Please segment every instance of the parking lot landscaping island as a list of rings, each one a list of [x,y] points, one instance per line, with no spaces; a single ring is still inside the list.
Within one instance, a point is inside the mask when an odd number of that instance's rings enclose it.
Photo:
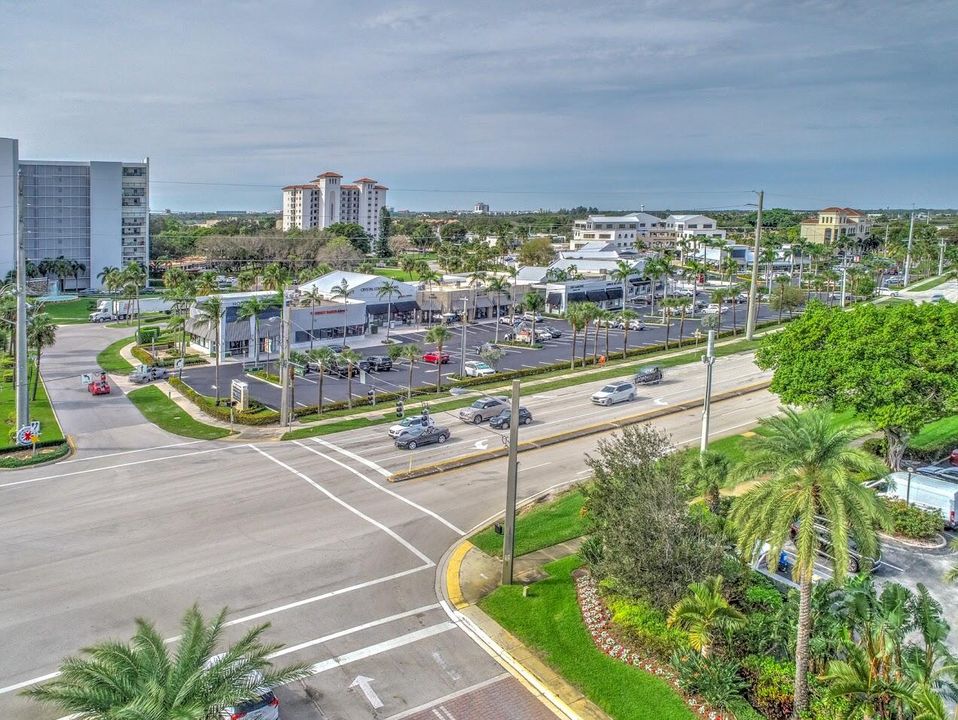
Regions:
[[[156,386],[150,386],[128,392],[127,397],[147,419],[166,431],[177,435],[204,440],[218,439],[230,435],[230,430],[205,424],[194,419]]]

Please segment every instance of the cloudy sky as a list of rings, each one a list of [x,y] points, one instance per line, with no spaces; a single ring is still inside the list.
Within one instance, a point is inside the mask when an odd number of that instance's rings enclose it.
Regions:
[[[0,0],[0,136],[20,137],[22,157],[37,159],[152,159],[152,209],[279,209],[282,185],[305,181],[330,168],[352,179],[367,174],[390,187],[389,204],[400,209],[463,208],[480,199],[499,209],[593,205],[608,209],[725,208],[752,202],[751,189],[765,188],[768,205],[805,208],[834,204],[868,207],[958,207],[958,3],[914,0],[649,2],[483,1],[335,2],[331,0],[47,1]]]

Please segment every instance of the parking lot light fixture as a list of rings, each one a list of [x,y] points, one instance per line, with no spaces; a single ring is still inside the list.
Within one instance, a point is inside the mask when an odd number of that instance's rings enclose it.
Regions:
[[[906,488],[906,506],[910,505],[910,487],[911,479],[914,469],[911,465],[906,468],[907,473]]]

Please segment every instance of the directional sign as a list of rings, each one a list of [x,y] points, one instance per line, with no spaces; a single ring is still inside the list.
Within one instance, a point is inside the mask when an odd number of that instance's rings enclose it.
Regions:
[[[23,426],[18,430],[16,438],[17,444],[23,446],[27,446],[32,445],[35,440],[35,434],[33,428],[30,426]]]
[[[81,375],[81,383],[84,385],[89,385],[93,381],[93,377],[91,373],[85,373]]]
[[[483,439],[475,442],[475,448],[482,450],[488,449],[488,439]]]
[[[174,361],[173,368],[176,371],[181,371],[184,367],[184,358],[179,358]]]
[[[351,684],[350,688],[355,687],[359,687],[374,710],[383,707],[383,703],[371,686],[373,679],[362,675],[358,675]]]

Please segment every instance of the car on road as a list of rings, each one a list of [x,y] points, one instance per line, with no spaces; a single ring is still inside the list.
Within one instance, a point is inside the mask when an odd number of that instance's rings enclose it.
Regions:
[[[495,369],[490,366],[486,363],[481,361],[468,361],[464,363],[464,372],[467,377],[481,377],[495,374]]]
[[[424,362],[434,364],[446,364],[450,362],[450,354],[444,351],[440,353],[436,351],[431,351],[423,354],[422,359]]]
[[[945,300],[943,293],[933,293],[930,297],[929,301],[933,303],[936,302],[940,302]]]
[[[660,366],[643,366],[638,368],[634,377],[633,381],[635,385],[644,384],[658,384],[663,379],[663,372]]]
[[[446,442],[450,436],[450,431],[444,427],[433,425],[429,425],[416,428],[408,428],[395,439],[396,448],[413,450],[420,446],[431,444],[441,444]]]
[[[460,318],[459,314],[454,312],[444,313],[441,316],[441,322],[448,324],[453,323],[459,322]]]
[[[479,424],[487,420],[496,415],[507,406],[508,402],[507,398],[501,396],[480,397],[469,406],[460,410],[458,416],[463,422],[475,424]]]
[[[389,428],[388,435],[392,438],[398,437],[401,433],[410,428],[416,428],[435,424],[432,417],[427,414],[411,415],[402,419],[400,422],[393,425]]]
[[[853,538],[848,538],[848,569],[853,573],[858,573],[861,569],[874,570],[881,564],[881,554],[880,550],[876,552],[877,559],[863,556]],[[831,539],[831,535],[826,521],[822,518],[817,518],[814,524],[814,530],[817,538],[818,554],[834,561],[834,551]],[[791,524],[789,532],[791,540],[795,541],[800,531],[800,524],[797,520]]]
[[[513,325],[517,324],[521,320],[515,318],[508,315],[500,316],[498,322],[502,324]]]
[[[635,387],[631,382],[620,381],[607,384],[598,391],[592,394],[591,401],[595,404],[606,406],[610,406],[617,403],[631,401],[635,399]]]
[[[351,366],[345,362],[337,355],[333,358],[326,371],[329,375],[341,378],[345,378],[358,375],[359,371],[359,367],[355,364]]]
[[[385,356],[367,356],[358,363],[360,369],[364,371],[390,371],[393,365],[391,357]]]
[[[511,408],[506,408],[490,419],[490,427],[497,429],[509,428],[511,419]],[[519,413],[519,425],[527,425],[532,423],[533,418],[530,412],[527,408],[520,406]]]
[[[169,374],[169,370],[165,367],[141,365],[129,373],[128,379],[135,384],[142,384],[161,379],[167,378]]]

